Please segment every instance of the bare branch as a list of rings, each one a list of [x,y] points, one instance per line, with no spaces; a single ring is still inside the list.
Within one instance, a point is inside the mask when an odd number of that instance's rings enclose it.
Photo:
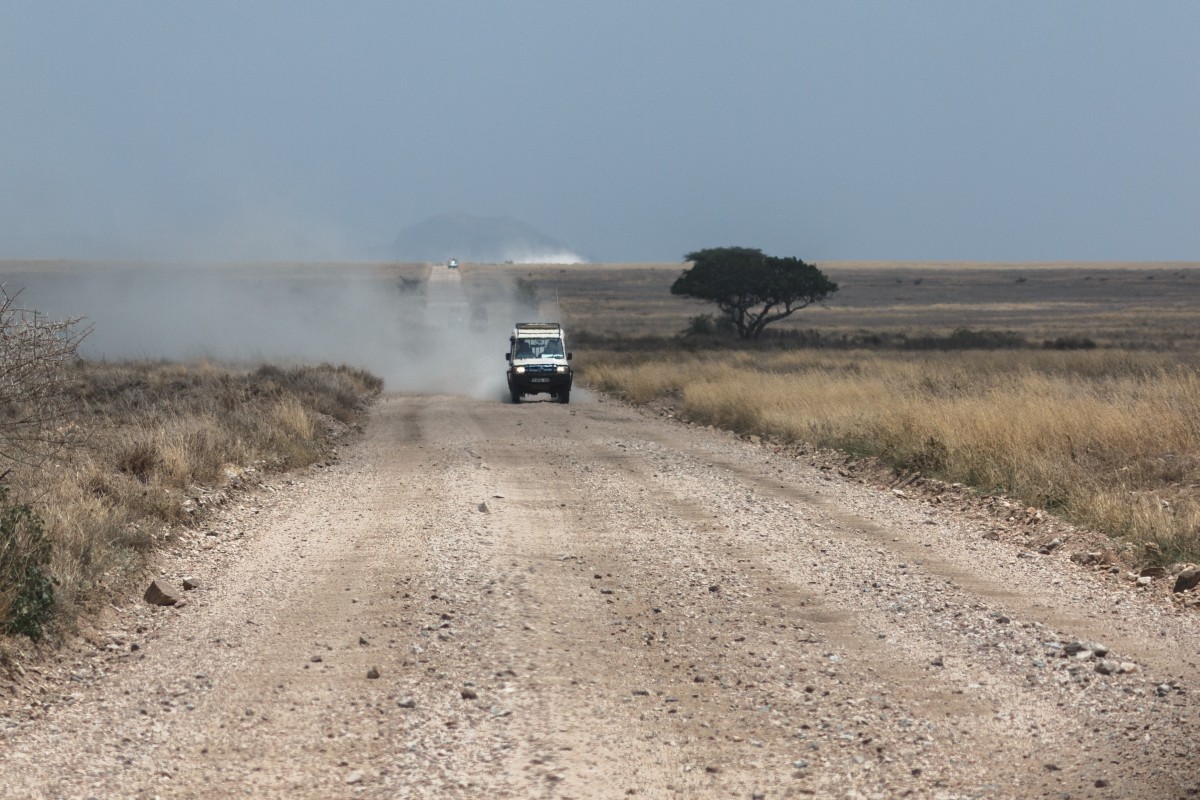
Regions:
[[[68,415],[70,366],[78,360],[78,346],[91,331],[90,327],[79,328],[81,317],[53,321],[34,310],[21,307],[17,303],[20,292],[10,295],[0,284],[0,461],[33,465],[39,464],[68,442],[73,428]]]

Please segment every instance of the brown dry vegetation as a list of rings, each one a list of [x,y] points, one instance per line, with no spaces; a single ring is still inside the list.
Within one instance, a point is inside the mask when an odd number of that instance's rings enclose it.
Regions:
[[[798,314],[786,335],[755,349],[670,336],[651,306],[639,317],[641,328],[594,328],[605,349],[579,347],[581,373],[590,385],[640,403],[658,402],[699,423],[883,458],[897,469],[913,469],[1046,508],[1078,523],[1144,546],[1146,562],[1200,561],[1200,332],[1194,308],[1200,307],[1200,272],[1195,265],[996,265],[976,269],[955,265],[866,265],[836,265],[828,271],[844,288],[831,308]],[[589,309],[589,319],[602,325],[604,296],[614,290],[601,282],[593,295],[583,292],[563,302]],[[969,327],[980,341],[1010,343],[1008,350],[955,349],[954,330]],[[1097,344],[1097,349],[1059,351],[1042,347],[1053,340]],[[921,336],[947,350],[911,350]],[[655,308],[668,309],[665,282]],[[881,346],[862,350],[853,344],[873,341]]]
[[[80,611],[102,600],[111,589],[119,588],[144,568],[156,549],[171,540],[171,527],[202,520],[204,499],[269,471],[303,466],[326,457],[337,435],[360,422],[371,399],[383,388],[380,380],[360,370],[326,365],[290,368],[231,369],[209,363],[76,363],[67,386],[70,446],[39,467],[16,467],[6,480],[15,501],[29,504],[44,523],[45,538],[50,544],[49,572],[54,578],[57,622],[69,625]],[[6,618],[11,597],[0,595],[0,621]]]

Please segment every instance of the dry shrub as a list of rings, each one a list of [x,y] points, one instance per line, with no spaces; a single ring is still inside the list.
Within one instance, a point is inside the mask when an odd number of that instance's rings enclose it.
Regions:
[[[922,354],[819,351],[781,351],[591,357],[587,377],[601,390],[622,392],[637,403],[681,395],[687,417],[733,430],[878,456],[899,468],[914,468],[1054,510],[1077,522],[1136,541],[1157,543],[1163,559],[1200,560],[1200,376],[1186,356],[1112,351],[1041,351]]]
[[[40,464],[68,442],[74,428],[68,414],[70,405],[67,387],[70,380],[70,368],[76,361],[78,347],[90,330],[79,326],[80,319],[51,320],[33,310],[19,307],[16,295],[10,296],[0,284],[0,461],[25,464]]]

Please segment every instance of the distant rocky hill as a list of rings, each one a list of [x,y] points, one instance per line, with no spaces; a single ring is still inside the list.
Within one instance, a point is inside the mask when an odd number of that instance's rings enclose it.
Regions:
[[[452,258],[466,262],[501,263],[509,261],[516,263],[581,263],[585,260],[563,243],[544,234],[523,222],[505,217],[480,217],[456,213],[435,216],[403,229],[395,241],[392,254],[397,260],[442,262]]]

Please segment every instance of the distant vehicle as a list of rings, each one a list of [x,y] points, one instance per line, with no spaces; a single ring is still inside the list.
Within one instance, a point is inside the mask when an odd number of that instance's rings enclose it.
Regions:
[[[512,403],[519,403],[522,396],[546,393],[563,404],[569,403],[573,377],[569,362],[573,354],[565,350],[565,338],[562,326],[558,323],[543,323],[517,323],[510,338],[510,350],[504,355],[508,363],[507,380]]]
[[[460,266],[456,259],[450,259],[447,264],[448,269],[456,269]]]

